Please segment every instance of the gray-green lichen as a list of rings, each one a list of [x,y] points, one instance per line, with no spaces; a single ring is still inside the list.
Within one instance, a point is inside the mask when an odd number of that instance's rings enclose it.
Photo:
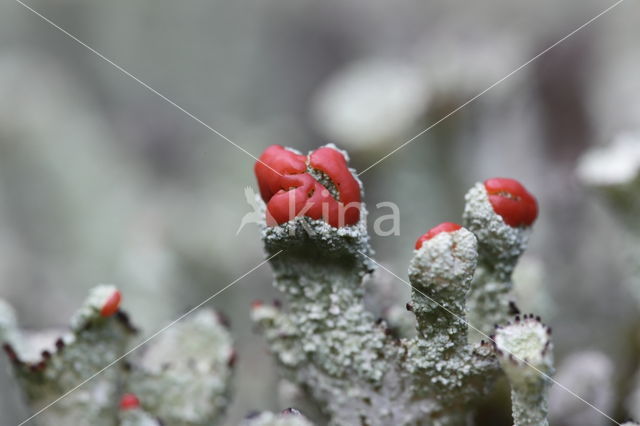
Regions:
[[[583,184],[597,192],[609,206],[616,217],[620,219],[624,227],[624,235],[627,247],[622,252],[627,270],[627,281],[628,287],[640,303],[640,219],[640,162],[640,131],[634,133],[623,133],[618,135],[610,145],[591,149],[584,154],[580,160],[576,173]]]
[[[222,414],[229,403],[229,385],[235,355],[231,338],[216,314],[211,309],[202,309],[169,328],[152,341],[139,357],[132,362],[126,384],[127,391],[137,395],[143,408],[161,419],[167,424],[179,426],[209,425]]]
[[[372,272],[374,263],[370,258],[364,203],[360,222],[353,226],[334,228],[322,221],[297,217],[279,226],[269,227],[263,224],[262,237],[275,277],[274,286],[287,296],[288,312],[276,305],[254,304],[251,317],[260,327],[286,378],[301,385],[329,416],[331,425],[465,425],[477,400],[488,393],[500,370],[493,345],[486,341],[470,343],[466,317],[473,284],[476,300],[471,313],[490,317],[475,319],[489,335],[493,330],[495,322],[506,323],[510,307],[511,272],[527,243],[528,228],[510,228],[492,209],[482,184],[478,184],[468,193],[464,219],[469,229],[441,233],[426,242],[415,252],[409,268],[409,276],[413,290],[408,308],[417,318],[417,332],[414,338],[396,338],[383,320],[377,320],[363,306],[363,281]]]
[[[526,315],[522,320],[518,315],[514,322],[497,328],[493,339],[497,355],[503,370],[506,374],[511,386],[512,409],[514,424],[518,426],[548,426],[548,391],[551,383],[550,378],[554,371],[553,362],[552,343],[550,338],[551,330],[539,321],[541,319]]]
[[[244,420],[240,422],[239,426],[313,426],[313,423],[306,418],[297,410],[290,408],[276,414],[269,412],[254,413],[248,416]]]
[[[559,386],[552,386],[549,395],[549,419],[551,424],[565,424],[569,426],[596,425],[605,425],[610,423],[600,412],[593,409],[593,405],[606,414],[614,412],[617,398],[616,383],[616,373],[613,360],[605,353],[593,350],[585,350],[572,353],[564,358],[558,367],[554,379],[583,399],[579,399]]]
[[[478,265],[467,302],[469,321],[475,327],[470,334],[470,341],[478,341],[485,337],[492,332],[495,324],[503,324],[509,320],[515,312],[515,298],[512,293],[513,286],[512,279],[512,274],[519,258],[526,248],[531,227],[512,227],[506,224],[501,216],[495,212],[488,198],[488,194],[483,183],[477,183],[468,192],[465,197],[466,202],[463,215],[463,224],[477,237],[479,258]]]
[[[91,377],[124,353],[129,339],[134,331],[125,314],[120,311],[108,317],[100,316],[100,309],[116,290],[114,286],[99,286],[94,289],[72,320],[72,330],[44,347],[36,348],[30,347],[31,336],[27,333],[20,333],[21,344],[13,346],[12,342],[5,344],[5,349],[12,363],[15,375],[23,389],[29,405],[34,413],[44,408],[66,393],[71,392],[34,418],[36,423],[42,425],[76,424],[115,425],[117,405],[119,400],[118,385],[123,373],[122,365],[116,365],[104,371],[75,390],[75,387]]]
[[[138,407],[134,409],[121,410],[119,414],[119,426],[163,426],[160,420],[142,409]]]
[[[12,306],[0,298],[0,341],[15,347],[18,351],[22,350],[18,347],[22,345],[15,311]]]
[[[617,214],[635,231],[640,231],[640,225],[637,220],[640,209],[640,199],[637,195],[640,184],[640,132],[633,133],[621,133],[607,146],[597,147],[586,152],[580,159],[576,172],[579,179],[587,186],[600,192],[612,206]]]
[[[635,418],[640,418],[640,371],[636,372],[633,384],[633,388],[630,393],[626,398],[626,406],[631,416]]]
[[[608,204],[612,212],[622,222],[625,247],[620,252],[623,257],[623,264],[626,270],[626,286],[640,304],[640,219],[640,146],[640,132],[633,132],[619,133],[609,145],[590,149],[580,159],[576,173],[583,184],[592,189]],[[627,398],[627,406],[631,414],[635,416],[640,416],[640,374],[638,371],[635,388]]]
[[[467,230],[463,228],[454,232],[444,232],[425,242],[412,259],[409,269],[409,277],[413,288],[412,299],[409,308],[416,315],[418,336],[408,342],[409,352],[409,369],[414,379],[415,392],[418,396],[438,401],[439,411],[447,414],[455,425],[462,422],[476,398],[488,392],[498,372],[497,366],[490,346],[484,342],[477,344],[467,344],[468,327],[465,315],[465,302],[477,262],[477,239]]]
[[[42,333],[26,333],[19,330],[9,305],[0,304],[0,335],[18,381],[33,412],[37,414],[33,419],[34,424],[45,425],[73,424],[147,426],[165,424],[180,426],[207,426],[219,419],[228,403],[228,394],[234,357],[231,337],[215,312],[209,309],[202,309],[181,320],[146,342],[144,346],[125,360],[130,340],[135,331],[126,314],[118,308],[117,303],[107,310],[103,309],[118,291],[112,286],[98,286],[91,291],[86,301],[72,318],[69,332],[42,345]],[[139,398],[141,406],[135,409],[119,410],[120,397],[125,391],[133,393]]]

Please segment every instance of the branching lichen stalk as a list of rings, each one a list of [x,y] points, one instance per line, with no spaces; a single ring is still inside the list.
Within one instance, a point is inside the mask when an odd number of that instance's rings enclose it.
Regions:
[[[437,235],[421,239],[410,265],[409,276],[413,290],[407,308],[415,314],[417,321],[417,335],[409,340],[392,337],[384,321],[377,321],[363,306],[363,279],[373,271],[365,224],[366,211],[362,202],[359,221],[353,225],[334,227],[322,220],[295,214],[287,221],[277,224],[265,222],[262,229],[262,238],[268,255],[283,252],[271,260],[274,276],[274,286],[287,297],[288,312],[277,306],[254,303],[252,315],[265,335],[287,378],[302,385],[329,415],[331,424],[400,425],[461,425],[466,423],[476,401],[488,392],[499,371],[493,346],[486,342],[468,343],[469,332],[466,320],[468,298],[479,257],[488,274],[477,287],[486,295],[492,292],[496,299],[472,312],[490,316],[489,320],[506,319],[509,301],[506,295],[512,270],[526,243],[526,233],[536,214],[535,200],[525,205],[525,210],[511,209],[506,220],[518,225],[510,226],[494,211],[486,192],[468,198],[468,203],[481,204],[465,210],[465,218],[471,230],[453,224]],[[271,194],[279,194],[281,200],[288,191],[295,191],[288,181],[262,171],[258,176],[265,203]],[[305,156],[278,148],[268,148],[266,159],[275,167],[282,167]],[[306,172],[333,188],[339,188],[329,175],[315,173],[308,161]],[[506,284],[494,291],[488,280]],[[477,207],[482,211],[474,215],[472,210]],[[525,225],[516,222],[524,217]],[[305,173],[302,167],[295,173]]]

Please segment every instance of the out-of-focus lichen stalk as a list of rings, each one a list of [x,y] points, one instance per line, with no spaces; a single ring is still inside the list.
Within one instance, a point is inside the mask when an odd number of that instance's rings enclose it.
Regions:
[[[218,315],[212,309],[203,309],[195,312],[162,333],[131,363],[125,385],[126,389],[139,397],[141,406],[167,424],[178,426],[191,426],[208,425],[221,417],[230,402],[229,394],[232,369],[236,356],[229,333]]]
[[[101,369],[124,353],[129,338],[134,330],[124,313],[118,309],[120,294],[114,286],[100,286],[93,289],[86,301],[71,320],[71,332],[50,343],[47,348],[36,348],[30,343],[38,339],[36,334],[30,335],[14,330],[21,342],[15,345],[9,342],[4,347],[12,363],[15,375],[23,389],[30,407],[34,413],[42,409]],[[38,415],[36,422],[41,425],[77,424],[115,425],[118,399],[118,383],[123,373],[122,366],[114,366],[71,393]]]
[[[606,202],[616,217],[620,220],[624,227],[625,249],[620,251],[624,259],[627,286],[640,306],[640,219],[640,152],[640,132],[633,132],[619,133],[612,142],[607,146],[592,148],[583,155],[579,162],[576,172],[582,183],[596,191]],[[627,406],[631,415],[640,417],[640,371],[636,373],[635,388],[627,398]]]
[[[512,411],[514,424],[518,426],[548,426],[548,391],[551,383],[549,377],[554,372],[553,363],[552,344],[550,338],[551,330],[541,323],[539,318],[526,315],[522,320],[518,315],[514,322],[497,328],[493,338],[498,358],[511,386]]]
[[[591,405],[587,404],[570,393],[558,386],[551,386],[549,397],[549,418],[551,424],[565,424],[569,426],[577,426],[588,425],[601,426],[610,425],[610,421],[592,407],[593,406],[606,413],[611,413],[615,411],[616,397],[615,368],[614,363],[605,352],[590,350],[584,350],[567,355],[558,367],[554,379],[581,397]]]
[[[313,426],[313,424],[297,410],[292,408],[289,408],[277,414],[270,412],[259,412],[248,415],[244,420],[239,423],[239,426]]]
[[[119,406],[120,411],[119,416],[120,426],[162,426],[161,421],[147,412],[140,406],[140,402],[137,396],[132,393],[126,393],[121,398]]]
[[[0,337],[5,341],[4,348],[13,366],[13,370],[32,410],[36,415],[33,422],[40,425],[72,424],[149,426],[163,423],[178,426],[206,426],[219,419],[228,403],[228,391],[234,357],[231,338],[216,313],[208,309],[199,310],[169,328],[134,354],[133,360],[121,358],[127,353],[129,339],[135,331],[127,316],[119,307],[121,294],[114,286],[98,286],[91,291],[89,297],[71,320],[71,331],[59,338],[43,344],[42,333],[20,331],[8,305],[0,304]],[[125,389],[136,393],[121,394]]]
[[[640,132],[634,133],[623,133],[617,136],[609,146],[594,148],[586,152],[580,160],[577,170],[577,175],[585,185],[595,190],[601,196],[624,225],[624,236],[627,241],[627,248],[623,252],[627,257],[626,261],[629,287],[640,304],[640,219],[640,154]]]

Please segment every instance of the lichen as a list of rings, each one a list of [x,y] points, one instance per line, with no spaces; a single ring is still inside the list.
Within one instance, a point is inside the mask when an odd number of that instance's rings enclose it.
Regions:
[[[238,426],[312,426],[314,425],[297,410],[290,408],[276,414],[269,412],[253,413],[243,420]]]
[[[206,426],[219,418],[228,404],[228,390],[234,353],[230,336],[213,310],[203,309],[173,325],[126,360],[130,341],[136,330],[128,320],[128,315],[118,308],[120,294],[114,286],[98,286],[92,290],[84,303],[71,319],[70,331],[43,347],[33,347],[32,341],[41,342],[40,333],[26,332],[19,329],[9,306],[0,303],[0,336],[5,341],[4,348],[12,364],[14,373],[23,390],[27,402],[34,414],[33,420],[39,425],[83,424],[114,426],[119,424],[135,426],[159,425],[161,421],[178,426]],[[142,402],[142,408],[118,413],[120,397],[125,389],[134,391]]]
[[[474,328],[470,334],[470,341],[475,342],[484,338],[493,331],[496,324],[505,324],[517,311],[515,298],[512,293],[513,286],[512,274],[519,258],[526,248],[531,227],[512,227],[506,224],[502,217],[495,212],[489,200],[485,186],[481,183],[476,183],[467,193],[465,197],[466,202],[463,215],[463,224],[477,237],[479,258],[478,265],[468,298],[467,304],[469,319]]]
[[[115,415],[118,399],[118,383],[123,374],[122,365],[107,369],[95,377],[91,377],[124,353],[129,339],[135,331],[122,311],[118,311],[115,315],[107,317],[100,316],[100,308],[116,290],[114,286],[98,286],[90,294],[86,301],[74,316],[71,322],[71,331],[43,348],[29,348],[29,334],[24,332],[19,334],[23,344],[14,348],[10,343],[5,344],[5,350],[12,362],[14,372],[25,394],[33,413],[46,408],[38,417],[37,423],[42,425],[75,424],[116,425]],[[40,352],[36,359],[28,353]],[[77,389],[77,385],[89,380]]]
[[[548,390],[551,383],[550,378],[554,371],[553,363],[552,344],[550,337],[551,332],[550,328],[541,323],[539,318],[535,318],[531,315],[526,315],[521,319],[518,315],[513,323],[497,327],[494,339],[497,355],[503,370],[506,374],[511,386],[512,409],[514,424],[520,426],[548,426]]]
[[[168,424],[178,426],[208,425],[221,416],[229,402],[228,387],[235,355],[231,339],[215,312],[209,309],[204,309],[193,313],[188,319],[177,323],[158,336],[130,366],[126,389],[138,396],[144,409],[154,414]]]
[[[286,378],[301,385],[329,416],[331,425],[363,424],[370,425],[464,425],[477,401],[489,392],[500,371],[494,347],[488,340],[469,342],[469,329],[466,317],[473,280],[476,290],[476,309],[471,309],[474,314],[486,314],[489,318],[476,318],[481,326],[496,319],[506,324],[510,303],[506,294],[511,287],[510,275],[526,244],[528,227],[511,228],[492,210],[482,184],[477,184],[466,198],[465,219],[469,229],[441,233],[425,241],[415,253],[409,267],[409,277],[413,292],[407,307],[417,318],[416,337],[402,338],[395,337],[384,320],[377,320],[363,305],[363,282],[373,270],[364,202],[360,221],[353,226],[333,227],[323,221],[302,217],[296,217],[278,226],[262,226],[262,237],[268,257],[274,273],[274,286],[286,296],[288,309],[255,302],[251,317],[259,325]],[[479,300],[493,292],[495,300],[480,306]],[[475,272],[479,262],[483,271]],[[492,285],[492,281],[499,282],[502,286]]]

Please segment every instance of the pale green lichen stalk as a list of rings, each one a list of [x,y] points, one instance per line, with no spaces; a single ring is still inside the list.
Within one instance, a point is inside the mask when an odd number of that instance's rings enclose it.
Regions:
[[[265,227],[263,233],[268,253],[275,256],[272,260],[276,287],[288,296],[289,313],[270,305],[254,305],[253,319],[261,324],[271,348],[289,378],[303,385],[330,415],[332,424],[404,425],[415,424],[457,424],[468,415],[474,400],[485,393],[498,370],[490,345],[467,345],[464,319],[464,300],[476,262],[475,237],[465,229],[433,240],[417,252],[411,267],[411,278],[415,289],[411,305],[418,319],[418,336],[410,340],[399,340],[391,336],[384,322],[376,322],[372,314],[364,309],[362,280],[371,269],[363,226],[335,229],[319,221],[309,221],[313,234],[290,230],[306,218],[297,218],[280,227]],[[460,316],[456,319],[423,296],[429,295]],[[430,317],[440,319],[435,327],[427,321]],[[440,259],[434,266],[429,262],[435,258]]]
[[[488,392],[498,372],[491,347],[484,343],[473,345],[467,343],[468,326],[465,317],[465,303],[477,261],[477,239],[467,230],[463,228],[454,232],[443,232],[425,242],[412,259],[409,269],[409,277],[413,288],[411,304],[407,307],[416,315],[418,336],[407,342],[408,352],[408,366],[414,381],[414,393],[419,397],[437,401],[440,411],[448,417],[444,424],[462,424],[477,396]]]
[[[512,409],[514,424],[518,426],[548,426],[548,391],[551,384],[550,376],[554,373],[553,362],[552,343],[550,337],[550,328],[541,323],[539,318],[526,315],[522,319],[518,316],[513,323],[497,328],[493,338],[498,358],[511,386]]]
[[[98,286],[92,290],[86,301],[72,318],[70,330],[57,339],[42,339],[52,333],[29,333],[19,330],[11,309],[5,303],[0,303],[0,336],[16,377],[23,390],[28,404],[34,413],[48,407],[31,420],[38,425],[82,424],[113,426],[148,426],[166,424],[181,426],[207,426],[219,419],[228,403],[228,392],[234,355],[230,335],[214,311],[207,309],[200,310],[170,327],[125,359],[131,338],[135,331],[126,314],[118,308],[120,294],[114,286]],[[121,395],[126,391],[136,393],[142,404],[134,409],[121,411],[119,407]]]
[[[119,416],[119,426],[163,426],[160,420],[139,407],[134,409],[121,410]]]
[[[211,309],[203,309],[195,312],[185,320],[177,323],[159,335],[147,349],[131,363],[127,380],[126,390],[138,396],[144,409],[152,413],[169,425],[184,426],[209,425],[214,420],[220,417],[230,402],[228,393],[231,376],[231,368],[235,358],[231,337],[220,322],[219,317]]]
[[[506,224],[502,217],[495,212],[489,200],[487,191],[483,183],[477,183],[468,192],[465,197],[466,202],[463,215],[463,224],[478,238],[478,265],[468,298],[467,304],[469,321],[474,327],[470,333],[470,341],[478,341],[491,334],[496,324],[504,324],[517,313],[516,301],[512,293],[513,286],[512,275],[519,258],[527,247],[530,230],[528,226],[513,227]]]
[[[362,417],[376,419],[373,424],[388,424],[395,419],[394,407],[403,407],[409,399],[409,395],[395,395],[385,382],[392,377],[405,381],[408,377],[398,377],[396,372],[386,374],[403,352],[392,338],[386,334],[384,324],[376,324],[371,314],[363,309],[361,281],[371,267],[365,255],[368,251],[364,227],[332,228],[320,221],[309,221],[313,234],[307,234],[300,222],[305,218],[297,218],[283,226],[263,229],[267,252],[274,254],[283,251],[271,260],[276,278],[275,286],[288,296],[290,312],[286,313],[274,307],[262,305],[254,307],[253,318],[261,324],[275,354],[287,373],[294,381],[304,384],[316,400],[323,402],[337,424],[359,424]],[[379,395],[376,388],[389,399],[383,406],[378,401]]]
[[[35,412],[47,406],[123,354],[134,330],[122,312],[104,318],[100,313],[102,307],[117,290],[112,286],[99,286],[94,289],[71,321],[71,331],[54,341],[50,339],[46,345],[42,346],[41,334],[14,331],[20,341],[11,341],[5,344],[5,349],[12,363],[15,376],[22,387],[31,410]],[[35,419],[36,424],[43,425],[75,424],[114,425],[119,396],[118,383],[123,373],[121,365],[109,369],[48,408]]]

